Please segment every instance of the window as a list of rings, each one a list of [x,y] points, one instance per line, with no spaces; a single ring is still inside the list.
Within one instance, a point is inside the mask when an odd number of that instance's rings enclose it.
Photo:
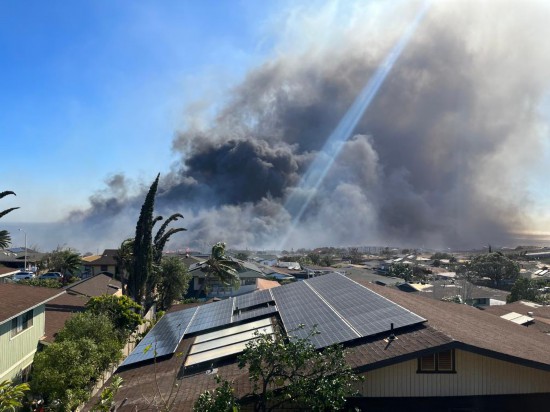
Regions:
[[[11,325],[11,336],[12,338],[17,335],[21,332],[33,326],[33,320],[34,314],[32,309],[24,314],[13,319]]]
[[[448,350],[423,356],[418,359],[418,368],[417,373],[456,373],[455,367],[454,350]]]

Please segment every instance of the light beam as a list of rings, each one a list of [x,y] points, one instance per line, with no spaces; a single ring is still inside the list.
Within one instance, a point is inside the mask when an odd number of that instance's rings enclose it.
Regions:
[[[355,128],[381,87],[389,73],[405,48],[429,9],[430,1],[425,1],[411,23],[369,80],[332,133],[321,150],[317,155],[302,178],[298,186],[294,188],[285,203],[285,208],[292,217],[292,223],[281,243],[280,249],[282,249],[305,212],[346,141],[350,138]]]

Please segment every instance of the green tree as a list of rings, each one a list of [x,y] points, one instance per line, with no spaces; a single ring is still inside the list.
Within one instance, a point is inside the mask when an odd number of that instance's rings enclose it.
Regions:
[[[121,244],[115,256],[116,261],[120,271],[120,276],[122,287],[123,294],[127,294],[127,286],[131,271],[133,270],[133,255],[134,239],[130,238],[124,240]]]
[[[478,277],[488,277],[498,286],[503,279],[510,279],[515,280],[519,275],[519,271],[520,269],[518,263],[510,259],[499,252],[494,252],[476,256],[471,262],[468,269]]]
[[[34,359],[31,386],[33,393],[40,394],[50,403],[58,401],[62,409],[68,411],[73,410],[79,405],[89,399],[89,385],[98,378],[96,360],[98,351],[93,339],[85,338],[76,341],[67,340],[49,345],[41,352],[37,353]]]
[[[222,380],[219,376],[216,376],[216,380],[219,386],[212,391],[206,391],[201,394],[196,402],[195,402],[193,410],[196,412],[237,412],[240,410],[237,399],[234,394],[234,390],[232,386],[232,383],[226,380]]]
[[[537,295],[536,284],[532,280],[520,277],[515,281],[510,293],[507,297],[507,303],[511,303],[520,300],[537,301]]]
[[[249,256],[249,254],[244,252],[239,252],[235,254],[235,258],[243,261],[247,261]]]
[[[205,274],[205,278],[200,290],[199,294],[207,287],[208,283],[214,279],[226,285],[230,285],[236,289],[240,286],[240,280],[238,272],[242,267],[241,264],[233,260],[226,256],[225,251],[226,244],[222,242],[219,242],[213,245],[210,258],[205,262],[203,268],[201,269]]]
[[[391,265],[391,266],[388,273],[389,275],[390,276],[402,278],[407,282],[412,280],[413,276],[413,270],[411,266],[403,263],[395,263]]]
[[[118,391],[122,386],[123,379],[119,375],[114,376],[109,387],[104,389],[101,394],[99,399],[92,409],[92,412],[109,412],[113,411],[115,406],[114,397]]]
[[[41,267],[50,271],[54,271],[62,273],[64,277],[64,283],[68,280],[69,276],[79,274],[82,264],[82,262],[80,254],[70,248],[64,249],[58,246],[58,248],[44,256],[40,265]]]
[[[97,351],[94,356],[96,369],[98,376],[112,364],[119,360],[122,356],[121,351],[124,345],[124,340],[122,340],[120,335],[113,334],[114,324],[107,315],[88,312],[77,314],[67,321],[61,331],[59,331],[56,337],[56,342],[72,341],[77,342],[84,340],[92,340],[97,347]]]
[[[152,237],[153,219],[154,203],[160,175],[159,173],[150,188],[143,203],[138,221],[136,227],[136,231],[133,244],[133,268],[130,274],[128,285],[128,293],[139,305],[145,294],[145,288],[148,276],[150,276],[153,269],[153,256]]]
[[[0,412],[16,412],[22,405],[21,401],[25,395],[25,392],[29,391],[30,387],[27,383],[15,384],[7,380],[0,382]]]
[[[182,261],[176,257],[169,257],[162,260],[160,269],[161,279],[158,289],[159,295],[159,303],[160,309],[165,310],[171,307],[173,302],[178,299],[181,299],[187,292],[191,278],[191,277]]]
[[[104,295],[91,298],[86,304],[87,311],[96,315],[105,315],[110,319],[120,336],[125,339],[144,321],[140,313],[143,308],[127,296],[120,296]]]
[[[332,266],[333,262],[334,262],[332,256],[330,255],[323,255],[321,258],[321,265],[328,267]]]
[[[6,230],[0,230],[0,249],[7,248],[11,242],[11,238],[9,232]],[[9,208],[4,210],[0,212],[0,218],[1,218],[11,212],[19,208],[20,207],[12,207],[14,208]],[[2,191],[4,192],[0,192],[0,199],[4,198],[5,196],[12,195],[17,195],[12,191]]]
[[[254,411],[270,411],[285,405],[291,405],[306,410],[322,411],[329,410],[338,410],[344,407],[346,397],[353,395],[356,391],[353,386],[361,378],[354,374],[345,360],[345,351],[341,345],[334,345],[319,351],[310,343],[310,339],[317,331],[313,330],[305,337],[284,339],[280,332],[273,335],[265,334],[258,334],[256,339],[249,342],[244,352],[239,358],[239,368],[248,368],[249,376],[253,386]]]
[[[139,305],[145,296],[145,306],[151,306],[156,288],[160,280],[160,264],[164,247],[173,234],[187,230],[183,228],[166,228],[170,223],[184,217],[178,213],[172,215],[165,221],[156,234],[153,242],[152,232],[155,224],[163,219],[162,215],[153,218],[154,205],[160,174],[159,174],[151,186],[144,201],[136,227],[136,233],[132,243],[132,254],[127,250],[122,250],[120,255],[121,261],[131,262],[131,270],[128,270],[128,285],[127,292]]]

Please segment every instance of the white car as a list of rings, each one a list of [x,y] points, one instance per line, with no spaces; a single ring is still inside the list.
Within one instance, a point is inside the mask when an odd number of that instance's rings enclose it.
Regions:
[[[31,272],[24,271],[20,271],[13,275],[12,279],[17,281],[22,280],[29,280],[34,278],[35,276],[35,274]]]

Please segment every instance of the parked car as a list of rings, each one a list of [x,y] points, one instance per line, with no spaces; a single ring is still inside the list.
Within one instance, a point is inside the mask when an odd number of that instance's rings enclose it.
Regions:
[[[22,271],[15,273],[12,278],[12,279],[16,281],[23,280],[29,280],[34,278],[35,276],[35,274],[31,272],[25,271]]]
[[[63,277],[61,273],[57,272],[49,272],[39,276],[38,279],[43,280],[50,280],[52,279],[61,281]]]

